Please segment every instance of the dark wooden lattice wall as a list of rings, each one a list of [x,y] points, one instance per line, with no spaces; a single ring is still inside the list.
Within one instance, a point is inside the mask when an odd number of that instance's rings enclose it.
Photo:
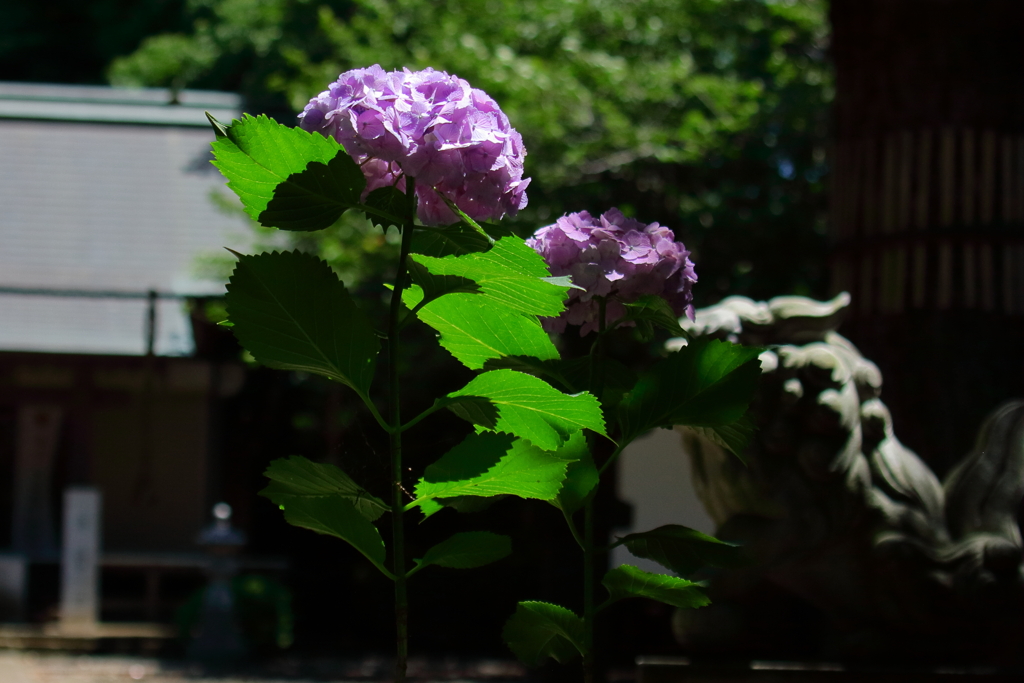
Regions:
[[[883,397],[893,410],[897,434],[941,474],[967,451],[981,418],[1003,399],[1024,395],[1024,88],[1024,2],[1009,0],[832,0],[831,13],[837,82],[831,218],[835,248],[831,265],[833,289],[852,292],[854,309],[843,331],[881,366],[886,381]]]

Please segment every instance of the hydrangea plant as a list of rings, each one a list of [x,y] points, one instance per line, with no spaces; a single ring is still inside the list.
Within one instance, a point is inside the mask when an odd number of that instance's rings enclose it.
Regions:
[[[504,630],[511,650],[528,662],[582,655],[588,679],[592,679],[596,556],[593,534],[593,501],[601,476],[629,443],[652,428],[689,424],[738,453],[750,432],[744,416],[757,374],[757,351],[723,342],[696,340],[659,362],[651,373],[636,377],[602,353],[604,338],[615,329],[633,324],[648,332],[656,325],[682,336],[675,316],[689,311],[691,286],[697,280],[687,253],[668,228],[634,222],[611,210],[595,220],[582,211],[539,231],[529,244],[493,222],[525,206],[524,143],[493,100],[458,77],[431,70],[386,72],[377,66],[347,72],[307,105],[296,128],[249,115],[226,125],[213,119],[215,163],[252,217],[267,227],[298,231],[326,229],[348,210],[361,212],[383,229],[400,232],[401,246],[386,320],[372,320],[324,261],[299,251],[240,255],[226,291],[228,324],[251,356],[268,367],[315,373],[350,387],[390,439],[390,490],[372,492],[339,468],[297,457],[275,460],[265,473],[271,483],[260,493],[281,508],[288,523],[344,540],[395,584],[396,681],[405,681],[408,644],[408,583],[415,574],[430,566],[470,570],[510,554],[510,538],[485,531],[460,532],[411,559],[406,552],[407,513],[418,511],[420,522],[471,497],[515,496],[546,501],[560,510],[581,547],[585,571],[583,616],[549,603],[522,602]],[[401,399],[402,330],[415,323],[433,328],[444,351],[477,374],[463,388],[437,397],[432,404],[409,418]],[[652,558],[682,576],[705,564],[726,561],[730,547],[684,527],[672,526],[620,539],[636,555]],[[697,583],[620,566],[601,579],[611,601],[641,596],[690,607],[708,603]],[[465,438],[418,474],[403,466],[403,436],[443,409],[467,421]],[[587,358],[562,358],[541,321],[551,329],[582,323],[597,336]],[[382,341],[386,352],[386,378],[375,382]],[[389,514],[392,537],[387,545],[376,524]],[[594,459],[599,439],[613,447],[609,457]],[[583,516],[584,532],[576,530],[575,513]]]

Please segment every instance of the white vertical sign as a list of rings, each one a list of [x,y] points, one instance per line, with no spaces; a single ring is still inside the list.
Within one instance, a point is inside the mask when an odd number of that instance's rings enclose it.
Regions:
[[[99,559],[101,540],[101,516],[102,496],[94,487],[74,486],[66,490],[64,496],[64,518],[61,569],[60,619],[62,626],[75,627],[86,627],[98,623],[99,611]]]

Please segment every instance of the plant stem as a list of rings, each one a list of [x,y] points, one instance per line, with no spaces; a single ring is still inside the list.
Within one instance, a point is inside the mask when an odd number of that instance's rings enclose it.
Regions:
[[[390,400],[390,444],[392,484],[393,568],[395,587],[396,653],[395,683],[405,683],[408,653],[408,608],[406,562],[404,543],[404,509],[402,479],[402,459],[399,367],[399,344],[402,298],[402,294],[407,276],[406,260],[409,253],[414,229],[415,213],[415,183],[413,178],[406,177],[408,206],[407,220],[403,230],[399,260],[390,307],[388,339]]]
[[[594,501],[596,500],[600,481],[588,498],[584,508],[584,537],[583,541],[584,563],[584,607],[585,653],[583,659],[584,679],[586,683],[594,683],[596,674],[594,633],[595,607],[594,596],[595,586],[594,565],[595,561],[594,542]],[[595,368],[595,360],[600,360],[603,355],[603,340],[606,329],[606,299],[602,296],[599,300],[599,325],[598,336],[590,352],[590,383],[592,392],[600,399],[603,393],[604,371],[603,363]]]
[[[584,645],[585,652],[583,658],[584,679],[585,683],[594,683],[595,677],[594,646],[594,618],[595,614],[594,593],[594,528],[593,509],[594,495],[587,500],[584,511],[585,516],[584,527],[584,612],[583,617],[585,634]]]

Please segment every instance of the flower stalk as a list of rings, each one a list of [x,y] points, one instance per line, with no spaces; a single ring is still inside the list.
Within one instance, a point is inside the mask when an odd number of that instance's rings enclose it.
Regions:
[[[391,512],[392,516],[392,529],[393,571],[395,586],[396,657],[395,669],[395,683],[404,683],[406,679],[408,652],[408,610],[407,577],[404,535],[404,489],[402,483],[402,442],[399,365],[400,359],[401,301],[407,275],[406,260],[410,251],[416,216],[415,179],[407,178],[406,195],[408,202],[406,222],[402,230],[401,248],[389,313],[388,344],[388,360],[390,399],[390,445],[392,488]]]

